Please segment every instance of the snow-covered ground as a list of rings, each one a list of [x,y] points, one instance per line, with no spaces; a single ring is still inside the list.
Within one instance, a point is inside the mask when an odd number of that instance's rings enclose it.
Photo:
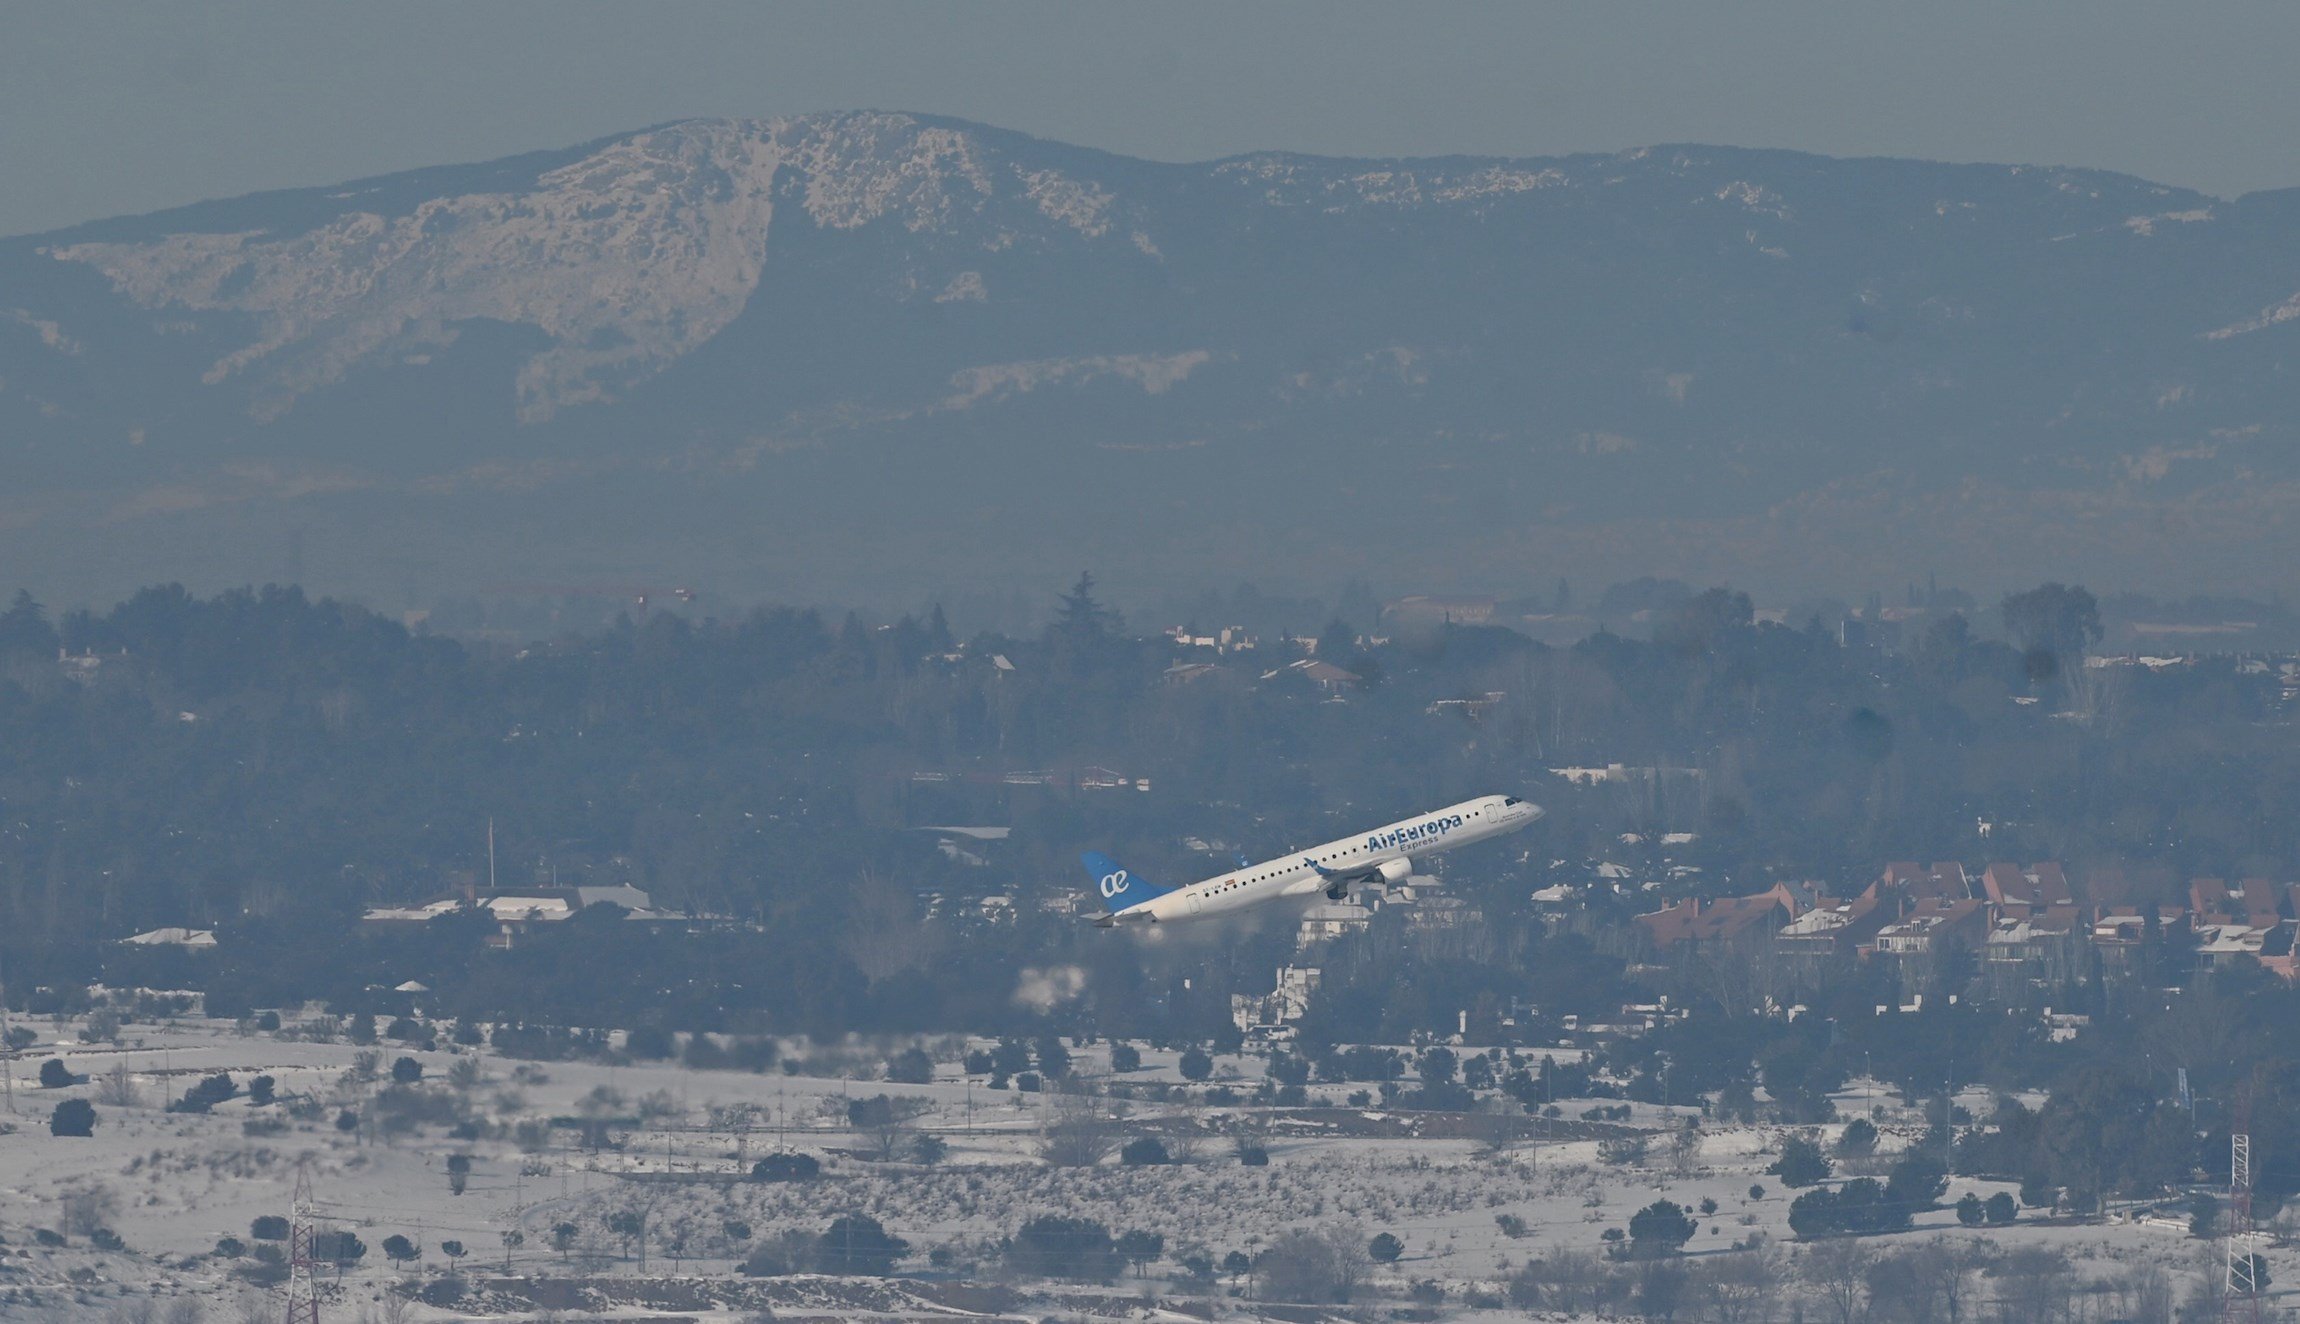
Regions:
[[[670,1063],[518,1062],[486,1049],[312,1042],[187,1019],[123,1027],[118,1045],[78,1044],[75,1025],[40,1024],[44,1042],[13,1061],[14,1112],[0,1150],[0,1319],[132,1315],[136,1300],[199,1301],[212,1318],[279,1317],[282,1296],[247,1285],[250,1257],[216,1253],[227,1236],[255,1252],[254,1219],[289,1214],[298,1165],[308,1168],[322,1229],[352,1229],[368,1248],[358,1266],[322,1272],[332,1318],[443,1317],[456,1313],[395,1302],[390,1289],[446,1273],[448,1242],[460,1243],[464,1279],[601,1277],[639,1285],[681,1276],[731,1281],[750,1251],[786,1231],[818,1232],[841,1214],[865,1212],[912,1246],[902,1266],[932,1279],[999,1278],[998,1242],[1035,1214],[1067,1214],[1163,1235],[1166,1257],[1104,1297],[1115,1314],[1136,1308],[1143,1291],[1211,1297],[1244,1314],[1227,1278],[1196,1288],[1172,1281],[1185,1254],[1257,1250],[1292,1228],[1345,1229],[1359,1241],[1387,1231],[1406,1247],[1395,1264],[1367,1269],[1375,1290],[1400,1295],[1416,1280],[1445,1284],[1449,1305],[1558,1249],[1593,1252],[1640,1207],[1665,1197],[1697,1213],[1694,1260],[1749,1244],[1787,1245],[1790,1192],[1763,1171],[1779,1152],[1776,1127],[1708,1127],[1682,1147],[1657,1109],[1639,1108],[1637,1122],[1657,1129],[1642,1164],[1607,1164],[1593,1139],[1494,1146],[1460,1138],[1416,1138],[1373,1109],[1288,1119],[1241,1107],[1137,1100],[1108,1105],[1121,1136],[1158,1133],[1188,1161],[1165,1166],[1052,1168],[1038,1158],[1045,1127],[1063,1105],[1053,1096],[969,1084],[945,1040],[934,1084],[874,1081],[886,1047],[789,1051],[800,1072],[691,1071]],[[2173,1227],[2142,1224],[2050,1225],[2028,1216],[1990,1234],[1998,1247],[2055,1246],[2099,1276],[2145,1260],[2188,1276],[2210,1248]],[[373,1102],[400,1056],[423,1065],[422,1087],[480,1121],[477,1137],[456,1138],[443,1123],[387,1135]],[[875,1161],[896,1136],[848,1126],[848,1102],[884,1093],[919,1110],[899,1134],[901,1158],[920,1131],[948,1144],[937,1164]],[[1881,1091],[1855,1088],[1839,1101],[1847,1115],[1875,1109],[1885,1136],[1875,1175],[1922,1129]],[[1112,1078],[1104,1046],[1076,1050],[1081,1079],[1181,1084],[1174,1055],[1144,1050],[1142,1070]],[[785,1148],[820,1158],[821,1179],[787,1185],[741,1180],[757,1157]],[[205,1115],[164,1112],[164,1102],[220,1071],[242,1092]],[[90,1099],[99,1117],[93,1138],[51,1137],[47,1119],[61,1098]],[[1269,1165],[1240,1165],[1229,1137],[1243,1126],[1262,1137]],[[38,1086],[39,1064],[55,1056],[86,1081],[59,1090]],[[1886,1244],[1957,1230],[1946,1209]],[[611,1117],[596,1153],[565,1119]],[[1251,1088],[1258,1060],[1220,1058],[1217,1072]],[[273,1076],[280,1102],[255,1107],[245,1089],[255,1075]],[[395,1266],[381,1248],[395,1234],[421,1248],[418,1260]],[[617,1214],[645,1216],[645,1243],[613,1228]],[[469,1157],[465,1192],[451,1193],[449,1159]],[[2269,1248],[2275,1278],[2300,1278],[2285,1251]],[[875,1314],[949,1313],[897,1300]],[[1957,1178],[1948,1197],[2005,1188]],[[661,1315],[637,1300],[624,1313]],[[346,1108],[365,1120],[341,1130]]]

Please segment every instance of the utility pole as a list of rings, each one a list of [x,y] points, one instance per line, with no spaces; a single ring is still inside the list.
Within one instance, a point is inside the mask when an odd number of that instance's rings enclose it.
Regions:
[[[287,1289],[286,1324],[319,1324],[319,1309],[315,1278],[315,1226],[316,1210],[310,1174],[311,1158],[307,1155],[298,1162],[291,1213],[292,1219],[289,1241],[290,1274]]]
[[[2262,1317],[2255,1245],[2249,1126],[2253,1091],[2251,1081],[2240,1087],[2231,1127],[2231,1175],[2228,1237],[2226,1241],[2223,1320],[2258,1322]]]

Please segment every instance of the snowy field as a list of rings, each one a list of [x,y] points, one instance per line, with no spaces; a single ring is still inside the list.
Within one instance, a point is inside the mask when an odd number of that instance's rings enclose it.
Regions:
[[[356,1265],[320,1271],[328,1318],[386,1321],[564,1313],[727,1318],[746,1311],[744,1259],[785,1232],[818,1233],[839,1215],[865,1213],[910,1244],[899,1271],[926,1284],[1000,1281],[999,1243],[1031,1216],[1057,1213],[1162,1235],[1164,1254],[1113,1287],[959,1302],[948,1292],[858,1299],[820,1281],[779,1280],[773,1305],[781,1319],[1012,1314],[1251,1316],[1250,1283],[1189,1281],[1178,1266],[1191,1254],[1254,1253],[1290,1229],[1345,1230],[1357,1244],[1386,1231],[1404,1244],[1394,1264],[1367,1264],[1359,1299],[1403,1305],[1417,1282],[1437,1317],[1493,1314],[1513,1270],[1562,1250],[1594,1254],[1641,1207],[1665,1198],[1696,1212],[1690,1263],[1761,1245],[1786,1274],[1801,1253],[1786,1223],[1791,1193],[1766,1173],[1782,1134],[1768,1127],[1710,1127],[1677,1144],[1675,1119],[1641,1107],[1633,1121],[1654,1133],[1642,1162],[1605,1162],[1594,1139],[1497,1143],[1413,1135],[1402,1115],[1348,1109],[1293,1116],[1187,1102],[1108,1102],[1122,1137],[1158,1134],[1182,1161],[1163,1166],[1049,1167],[1038,1154],[1062,1101],[965,1080],[957,1041],[936,1042],[937,1081],[912,1086],[876,1080],[887,1046],[786,1050],[799,1072],[691,1071],[669,1063],[520,1062],[486,1049],[304,1041],[197,1020],[123,1026],[117,1044],[81,1044],[76,1024],[34,1023],[42,1041],[12,1061],[13,1108],[0,1147],[0,1319],[211,1319],[281,1319],[282,1291],[257,1285],[280,1244],[254,1235],[258,1218],[289,1215],[298,1166],[309,1172],[321,1230],[352,1230],[367,1249]],[[2028,1215],[1989,1234],[1997,1247],[2051,1246],[2101,1282],[2154,1263],[2186,1291],[2214,1250],[2161,1221],[2057,1225]],[[402,1056],[424,1069],[412,1092],[436,1102],[439,1121],[394,1130],[373,1103]],[[1874,1107],[1884,1136],[1875,1175],[1922,1129],[1881,1091],[1852,1090],[1839,1101],[1848,1116]],[[616,1282],[560,1313],[488,1288],[498,1279]],[[1142,1068],[1117,1079],[1098,1045],[1076,1050],[1081,1080],[1181,1084],[1174,1055],[1144,1050]],[[784,1184],[743,1180],[757,1158],[783,1149],[817,1157],[818,1180]],[[901,1131],[848,1125],[849,1103],[881,1093],[908,1103]],[[164,1103],[222,1072],[240,1092],[203,1115],[164,1111]],[[401,1291],[455,1271],[475,1292],[450,1311],[406,1300]],[[93,1102],[98,1120],[91,1138],[51,1136],[49,1114],[67,1097]],[[1961,1233],[1945,1208],[1883,1246]],[[1222,1057],[1213,1084],[1254,1085],[1259,1060]],[[1261,1137],[1269,1165],[1242,1166],[1231,1145],[1241,1127]],[[2278,1285],[2300,1280],[2300,1257],[2263,1245]],[[43,1089],[39,1070],[52,1057],[84,1081]],[[909,1162],[919,1132],[948,1146],[936,1163]],[[254,1076],[272,1077],[277,1101],[258,1107],[247,1095]],[[397,1235],[421,1253],[395,1265],[382,1246]],[[2008,1188],[1955,1178],[1947,1198]],[[723,1284],[700,1297],[679,1282]],[[459,1195],[450,1164],[468,1159]],[[451,1135],[454,1114],[479,1122]]]

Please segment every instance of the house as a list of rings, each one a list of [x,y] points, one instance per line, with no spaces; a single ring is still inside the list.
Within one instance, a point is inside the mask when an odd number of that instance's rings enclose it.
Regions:
[[[498,932],[488,938],[489,945],[506,950],[512,946],[514,934],[533,925],[562,922],[597,904],[619,907],[627,921],[683,921],[689,917],[676,912],[654,910],[649,893],[630,885],[592,886],[552,886],[508,892],[483,892],[473,885],[466,885],[463,895],[436,899],[410,906],[372,907],[363,913],[362,924],[372,926],[419,926],[441,917],[467,912],[482,912],[498,924]]]
[[[1753,937],[1769,937],[1776,928],[1795,919],[1799,910],[1793,893],[1782,883],[1766,892],[1752,896],[1705,901],[1695,897],[1635,918],[1657,950],[1666,951],[1682,946],[1730,943]]]
[[[1306,1015],[1311,999],[1320,985],[1322,971],[1316,967],[1283,966],[1277,970],[1274,990],[1266,996],[1233,994],[1231,998],[1233,1022],[1241,1032],[1251,1037],[1267,1041],[1291,1038],[1294,1032],[1292,1027]]]
[[[1483,716],[1489,709],[1506,699],[1506,691],[1488,691],[1478,698],[1445,699],[1434,701],[1425,707],[1425,714],[1432,716],[1458,716],[1474,720]]]
[[[2090,941],[2105,969],[2128,973],[2133,969],[2146,943],[2150,917],[2140,906],[2118,906],[2101,909],[2091,925]],[[2155,908],[2156,929],[2166,951],[2188,950],[2192,940],[2188,912],[2179,906],[2163,905]]]
[[[1289,675],[1298,675],[1304,678],[1321,693],[1335,697],[1361,684],[1362,677],[1339,666],[1313,658],[1306,658],[1265,673],[1260,677],[1265,682]]]
[[[2090,931],[2078,908],[2071,904],[2030,907],[2017,902],[1994,920],[1981,947],[1983,974],[1989,978],[1992,992],[2001,1000],[2012,1001],[2030,987],[2050,988],[2079,976]]]
[[[1874,886],[1856,898],[1817,897],[1810,907],[1772,933],[1776,954],[1814,964],[1855,956],[1861,948],[1873,942],[1878,932],[1897,916],[1894,908],[1883,901]]]
[[[1926,898],[1878,931],[1874,951],[1895,956],[1929,957],[1942,953],[1952,942],[1975,947],[1985,935],[1988,916],[1981,902],[1970,899],[1953,900]]]
[[[1462,898],[1442,895],[1421,896],[1417,894],[1402,898],[1414,907],[1408,912],[1409,928],[1426,931],[1474,928],[1484,924],[1484,914]],[[1424,879],[1421,884],[1426,888],[1428,880]]]
[[[192,950],[214,949],[218,944],[213,930],[165,927],[137,934],[120,940],[123,944],[143,946],[169,946]]]
[[[1370,925],[1372,913],[1368,907],[1351,902],[1322,902],[1304,909],[1298,925],[1298,945],[1304,946],[1365,931]]]
[[[1381,621],[1392,626],[1483,625],[1492,621],[1497,605],[1496,599],[1488,596],[1413,595],[1385,603],[1381,610]]]

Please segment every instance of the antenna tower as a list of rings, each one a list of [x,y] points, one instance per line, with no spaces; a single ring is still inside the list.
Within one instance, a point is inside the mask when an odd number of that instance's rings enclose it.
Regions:
[[[2228,1234],[2226,1243],[2223,1320],[2257,1322],[2262,1318],[2257,1267],[2249,1129],[2253,1088],[2249,1081],[2239,1088],[2231,1123],[2231,1173]]]
[[[316,1209],[310,1174],[311,1159],[308,1155],[298,1163],[294,1190],[289,1248],[290,1274],[287,1287],[286,1324],[318,1324],[320,1316],[316,1284],[315,1240]]]

